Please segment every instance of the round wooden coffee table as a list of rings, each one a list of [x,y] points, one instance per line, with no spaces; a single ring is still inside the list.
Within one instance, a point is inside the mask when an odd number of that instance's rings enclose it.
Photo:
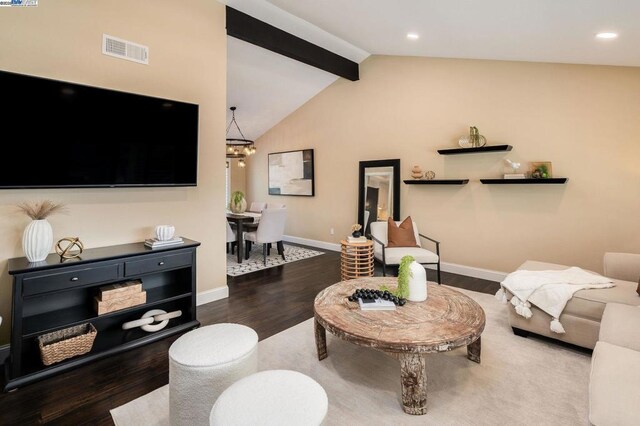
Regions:
[[[481,335],[485,325],[485,313],[478,303],[460,292],[432,283],[428,283],[428,299],[423,302],[410,302],[394,311],[361,311],[357,302],[350,302],[346,299],[357,288],[379,289],[383,285],[395,290],[397,277],[381,278],[363,278],[341,282],[328,287],[317,295],[314,303],[315,335],[319,361],[327,357],[326,330],[342,339],[361,346],[370,347],[390,354],[400,360],[401,370],[402,402],[404,411],[410,414],[425,414],[427,410],[427,383],[424,354],[449,351],[462,346],[467,346],[467,358],[480,364],[481,344]]]

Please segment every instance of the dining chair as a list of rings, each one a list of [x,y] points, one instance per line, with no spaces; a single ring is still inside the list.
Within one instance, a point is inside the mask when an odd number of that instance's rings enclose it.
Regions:
[[[267,203],[263,202],[252,202],[249,209],[248,210],[249,212],[260,213],[266,208],[267,208]]]
[[[236,231],[232,229],[228,221],[226,221],[226,238],[227,252],[228,254],[230,250],[232,255],[233,253],[234,255],[235,248],[237,241],[237,236]]]
[[[266,208],[269,209],[281,209],[286,208],[286,206],[285,204],[277,203],[267,203]]]
[[[277,243],[278,253],[282,256],[283,260],[286,260],[284,252],[283,238],[286,219],[286,208],[268,208],[264,210],[256,231],[244,233],[245,247],[245,259],[249,259],[250,252],[252,244],[263,244],[263,260],[266,267],[266,260],[270,250],[269,249],[271,243]]]
[[[383,265],[383,276],[386,276],[386,267],[392,265],[399,265],[402,258],[407,255],[413,256],[415,261],[423,265],[435,265],[437,270],[437,283],[441,284],[440,246],[440,242],[436,240],[419,233],[418,228],[414,220],[412,223],[417,247],[395,247],[391,248],[387,247],[388,241],[388,222],[384,221],[377,221],[370,224],[371,237],[374,243],[374,258]],[[435,253],[422,247],[420,238],[423,238],[431,242],[435,243],[436,249]],[[402,222],[395,222],[399,225]]]

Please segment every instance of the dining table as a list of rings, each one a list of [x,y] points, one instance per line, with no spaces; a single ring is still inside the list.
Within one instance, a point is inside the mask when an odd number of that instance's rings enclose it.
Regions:
[[[226,216],[228,223],[235,224],[236,232],[236,238],[237,260],[238,264],[242,264],[244,249],[244,242],[243,233],[246,231],[252,231],[256,229],[261,216],[260,213],[248,213],[227,213]]]

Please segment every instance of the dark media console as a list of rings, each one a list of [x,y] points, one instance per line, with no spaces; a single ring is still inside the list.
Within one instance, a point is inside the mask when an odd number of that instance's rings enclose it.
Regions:
[[[196,316],[196,249],[201,243],[185,239],[184,244],[168,248],[151,250],[142,243],[128,244],[85,250],[80,258],[61,262],[59,255],[50,254],[45,261],[32,264],[25,258],[9,259],[8,271],[13,278],[12,316],[10,358],[5,363],[6,381],[5,390],[11,390],[104,357],[128,350],[199,326]],[[37,336],[87,322],[93,324],[98,332],[91,352],[46,367],[40,359]],[[101,315],[96,314],[93,300],[102,285],[141,279],[148,298],[144,304]],[[149,333],[140,329],[122,330],[122,323],[138,319],[150,309],[161,309],[168,312],[182,310],[180,318],[171,319],[165,328],[155,333]]]

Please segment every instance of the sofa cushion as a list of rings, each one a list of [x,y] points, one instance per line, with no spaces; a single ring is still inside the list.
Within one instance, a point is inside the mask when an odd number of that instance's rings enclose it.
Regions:
[[[599,336],[599,340],[605,342],[635,350],[640,352],[640,307],[614,303],[609,303],[605,308],[600,328]]]
[[[573,297],[567,304],[563,312],[564,315],[571,315],[585,318],[600,321],[607,303],[620,303],[635,306],[640,305],[640,299],[635,293],[636,284],[632,282],[613,279],[614,287],[605,289],[593,289],[581,290],[575,293]],[[568,266],[549,263],[533,261],[526,261],[517,269],[522,270],[556,270],[567,269]]]
[[[589,390],[589,421],[596,426],[619,425],[637,425],[640,418],[640,404],[638,404],[638,395],[640,391],[640,352],[603,342],[598,342],[593,352]]]

